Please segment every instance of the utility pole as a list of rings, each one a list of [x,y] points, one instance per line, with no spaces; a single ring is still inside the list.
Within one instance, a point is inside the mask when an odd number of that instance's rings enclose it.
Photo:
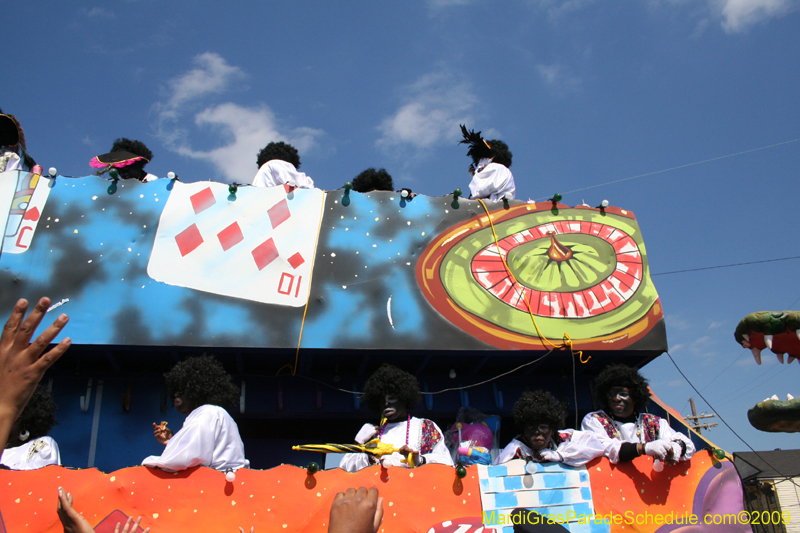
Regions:
[[[691,422],[689,425],[700,434],[702,433],[702,429],[709,429],[718,426],[718,423],[706,424],[698,424],[699,419],[713,418],[717,415],[711,414],[707,414],[697,415],[694,400],[693,398],[689,398],[692,414],[691,416],[687,415],[683,417]]]

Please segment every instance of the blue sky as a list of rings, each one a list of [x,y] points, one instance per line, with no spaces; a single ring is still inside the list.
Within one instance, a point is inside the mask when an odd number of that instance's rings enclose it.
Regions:
[[[252,181],[257,150],[273,140],[289,141],[301,151],[302,169],[323,189],[336,189],[369,166],[386,167],[398,185],[435,196],[468,186],[466,149],[457,145],[460,122],[506,142],[512,151],[518,198],[545,199],[560,191],[567,205],[609,203],[635,212],[642,230],[653,274],[679,270],[800,255],[795,219],[800,143],[800,111],[800,3],[790,0],[649,0],[605,2],[590,0],[343,2],[61,2],[26,1],[3,6],[6,24],[2,110],[16,114],[25,129],[29,151],[44,167],[55,166],[62,175],[89,175],[89,159],[108,150],[116,136],[143,140],[156,155],[147,170],[160,176],[174,170],[184,180]],[[782,365],[766,350],[762,367],[732,339],[735,326],[748,312],[800,308],[799,260],[652,277],[666,312],[669,344],[675,361],[729,424],[757,450],[798,448],[800,436],[758,432],[747,423],[746,409],[770,395],[800,395],[800,364]],[[664,356],[644,370],[658,396],[685,415],[692,395],[700,411],[710,412]],[[731,452],[747,448],[721,425],[707,436]],[[733,154],[739,155],[608,185],[603,184]]]

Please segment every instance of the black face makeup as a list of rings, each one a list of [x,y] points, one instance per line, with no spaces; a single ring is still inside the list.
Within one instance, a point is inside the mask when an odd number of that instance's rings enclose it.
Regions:
[[[407,413],[406,406],[395,396],[388,393],[385,397],[384,410],[381,412],[388,422],[395,422],[407,418]]]
[[[145,172],[143,170],[144,164],[142,161],[138,161],[130,165],[118,168],[120,179],[140,179],[144,176]]]
[[[529,446],[534,450],[541,450],[547,447],[551,440],[554,429],[552,426],[546,423],[533,423],[535,424],[526,425],[524,432],[524,439]]]
[[[607,398],[609,407],[614,415],[619,418],[628,418],[634,413],[634,403],[630,391],[627,387],[612,387],[610,390]]]
[[[188,414],[193,410],[187,400],[186,402],[182,396],[181,392],[176,391],[173,395],[173,404],[176,409],[178,413],[184,414]]]

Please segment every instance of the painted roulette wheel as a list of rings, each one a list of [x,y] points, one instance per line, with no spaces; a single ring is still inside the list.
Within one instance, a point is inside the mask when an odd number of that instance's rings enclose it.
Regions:
[[[465,331],[499,348],[537,349],[542,347],[542,341],[534,326],[534,319],[542,335],[558,343],[567,332],[577,349],[619,349],[630,345],[645,335],[663,317],[658,295],[649,277],[645,248],[633,213],[612,207],[603,210],[581,207],[551,209],[550,203],[521,205],[491,212],[494,234],[488,216],[480,216],[446,229],[425,249],[417,265],[417,279],[427,299],[440,313]]]

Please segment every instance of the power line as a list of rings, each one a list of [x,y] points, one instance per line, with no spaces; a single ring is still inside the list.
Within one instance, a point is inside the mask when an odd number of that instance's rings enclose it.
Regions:
[[[666,353],[672,363],[684,379],[690,386],[710,408],[728,429],[760,459],[770,468],[784,478],[795,485],[796,487],[800,487],[797,482],[794,481],[791,476],[783,474],[778,469],[773,466],[744,440],[723,418],[702,395],[683,372],[681,370],[668,351]]]
[[[740,359],[745,352],[743,351],[742,351],[737,358],[731,361],[724,369],[705,385],[703,386],[701,390],[703,390],[707,388],[718,378],[724,373],[735,363]]]
[[[747,265],[766,263],[789,260],[800,259],[800,256],[789,257],[772,259],[757,261],[737,263],[698,268],[656,273],[649,274],[652,276],[666,275],[680,273],[699,271]]]
[[[620,179],[604,183],[589,186],[562,193],[565,195],[600,187],[658,174],[680,169],[733,157],[762,150],[784,145],[800,141],[800,138],[770,145],[721,156],[700,161],[677,166],[665,169],[647,173]],[[536,201],[544,200],[547,198],[541,198]]]

